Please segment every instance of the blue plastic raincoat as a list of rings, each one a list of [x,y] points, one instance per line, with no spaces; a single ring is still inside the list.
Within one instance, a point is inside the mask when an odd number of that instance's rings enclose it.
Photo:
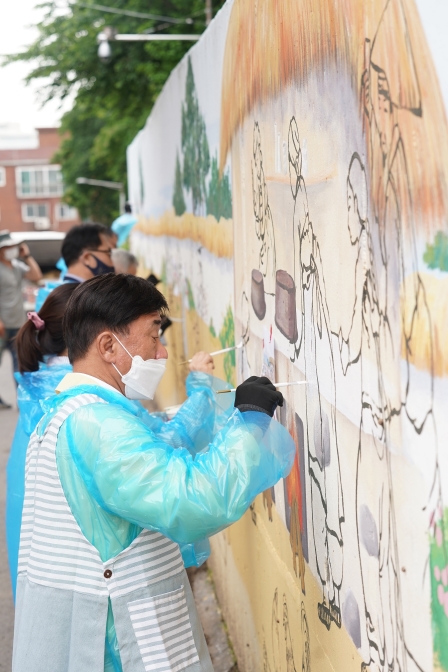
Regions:
[[[50,281],[45,282],[45,284],[38,289],[36,297],[36,301],[34,311],[39,312],[43,305],[45,301],[53,290],[64,283],[61,279],[60,280]]]
[[[126,242],[129,237],[131,231],[139,219],[130,213],[124,213],[115,220],[114,221],[111,226],[112,231],[118,236],[117,246],[120,247]]]
[[[225,385],[207,374],[193,373],[187,379],[187,392],[189,397],[173,420],[167,423],[155,418],[114,390],[94,385],[84,385],[72,388],[46,402],[49,411],[37,431],[42,432],[61,404],[70,398],[86,392],[97,395],[109,403],[95,403],[76,409],[62,426],[57,441],[56,460],[63,489],[71,509],[84,535],[97,549],[103,561],[110,559],[126,548],[144,528],[160,532],[181,545],[194,543],[215,534],[240,518],[258,494],[273,485],[290,472],[295,452],[293,440],[285,428],[265,414],[257,412],[241,413],[232,407],[233,394],[216,396],[216,389]],[[122,670],[111,607],[109,603],[105,652],[105,671],[109,672]]]
[[[14,600],[16,588],[18,555],[24,492],[25,458],[29,439],[37,424],[44,414],[41,404],[43,400],[53,396],[57,386],[64,376],[73,369],[66,358],[58,358],[53,365],[41,364],[39,371],[15,375],[18,385],[17,397],[19,409],[19,416],[7,465],[6,525],[6,532],[8,557]]]
[[[13,596],[15,600],[21,522],[24,494],[24,482],[26,451],[30,437],[44,413],[42,405],[45,400],[53,396],[59,383],[72,368],[67,359],[69,358],[50,358],[50,365],[42,363],[38,371],[15,375],[18,385],[17,397],[19,409],[19,415],[7,465],[6,528],[7,551]],[[211,553],[208,539],[202,539],[193,544],[184,544],[180,546],[185,567],[198,566],[204,563]],[[163,430],[166,420],[163,413],[151,415],[137,402],[131,402],[144,420],[155,429]],[[164,430],[168,440],[173,440],[175,429],[181,423],[172,419],[170,426]],[[190,401],[190,406],[193,416],[195,411]],[[190,444],[190,450],[194,453],[195,447]],[[196,395],[196,403],[200,402]]]

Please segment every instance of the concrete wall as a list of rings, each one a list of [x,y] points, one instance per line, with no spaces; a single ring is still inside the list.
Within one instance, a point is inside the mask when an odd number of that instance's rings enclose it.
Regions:
[[[289,477],[258,498],[241,521],[212,540],[211,567],[242,672],[309,670],[448,670],[448,552],[445,493],[448,482],[446,399],[448,364],[445,342],[448,302],[448,133],[444,100],[448,79],[444,70],[443,9],[427,2],[418,7],[410,0],[302,0],[267,0],[263,3],[237,0],[228,3],[199,42],[173,72],[149,119],[128,150],[130,197],[141,217],[131,242],[143,269],[161,275],[176,321],[168,336],[172,363],[159,400],[164,404],[182,401],[185,372],[178,363],[200,348],[212,350],[243,341],[236,358],[216,359],[219,375],[238,381],[263,371],[276,381],[302,383],[285,389],[285,405],[277,414],[296,440],[296,462]]]

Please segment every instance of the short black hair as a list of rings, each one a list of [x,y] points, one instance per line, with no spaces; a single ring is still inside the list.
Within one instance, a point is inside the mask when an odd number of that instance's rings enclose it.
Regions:
[[[164,296],[151,284],[142,278],[124,274],[107,273],[93,278],[80,284],[73,293],[67,305],[63,320],[63,333],[68,350],[69,362],[73,363],[85,356],[97,335],[107,328],[125,335],[128,331],[128,326],[140,317],[158,311],[163,315],[168,311],[168,305]]]
[[[63,242],[61,250],[62,256],[67,266],[68,267],[77,261],[81,255],[86,250],[97,250],[101,245],[100,234],[107,234],[108,230],[104,225],[97,223],[90,222],[72,227],[68,232]]]

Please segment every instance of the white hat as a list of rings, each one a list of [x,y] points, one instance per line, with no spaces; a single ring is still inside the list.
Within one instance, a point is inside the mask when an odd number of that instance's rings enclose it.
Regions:
[[[0,248],[7,247],[16,246],[18,243],[12,239],[9,230],[4,230],[0,231]]]

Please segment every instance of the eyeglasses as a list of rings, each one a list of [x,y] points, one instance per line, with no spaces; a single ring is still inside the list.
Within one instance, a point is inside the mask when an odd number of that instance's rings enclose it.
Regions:
[[[88,248],[90,252],[101,252],[105,254],[107,254],[108,257],[111,258],[112,250],[109,248],[105,250],[105,249],[98,248],[94,249]]]

